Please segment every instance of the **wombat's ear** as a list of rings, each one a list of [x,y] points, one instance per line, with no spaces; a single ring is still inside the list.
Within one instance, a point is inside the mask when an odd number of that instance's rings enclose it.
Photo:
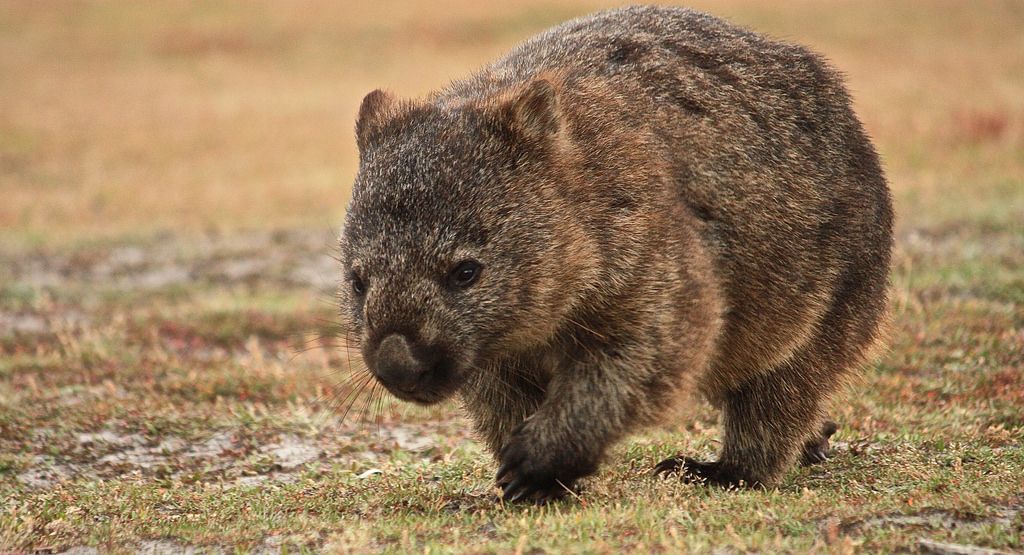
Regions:
[[[560,123],[558,100],[555,85],[545,78],[540,78],[533,81],[512,100],[510,108],[514,126],[520,131],[529,136],[540,139],[556,135],[559,131]]]
[[[361,150],[365,148],[371,135],[380,127],[393,106],[397,103],[393,96],[383,90],[377,89],[366,95],[361,104],[357,118],[356,129],[357,144]]]

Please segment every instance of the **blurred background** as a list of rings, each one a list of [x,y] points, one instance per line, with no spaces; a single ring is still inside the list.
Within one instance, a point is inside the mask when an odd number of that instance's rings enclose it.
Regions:
[[[405,96],[418,96],[468,73],[544,27],[616,3],[560,0],[487,3],[465,1],[217,2],[3,2],[0,15],[0,238],[9,242],[51,244],[94,237],[261,227],[331,226],[339,223],[357,161],[352,135],[354,113],[363,94],[380,86]],[[690,2],[696,7],[781,38],[811,45],[846,73],[860,114],[877,142],[896,192],[901,223],[910,224],[920,218],[955,220],[960,212],[984,210],[999,221],[1020,220],[1024,153],[1024,4],[1016,0],[840,1],[795,1],[781,4],[736,0]]]

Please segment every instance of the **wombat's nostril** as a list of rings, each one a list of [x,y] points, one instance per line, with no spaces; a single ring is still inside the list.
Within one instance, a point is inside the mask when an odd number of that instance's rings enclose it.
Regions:
[[[375,373],[378,379],[386,385],[408,391],[414,389],[422,373],[427,369],[427,365],[416,357],[409,342],[402,334],[391,334],[384,338],[378,346],[376,358]]]

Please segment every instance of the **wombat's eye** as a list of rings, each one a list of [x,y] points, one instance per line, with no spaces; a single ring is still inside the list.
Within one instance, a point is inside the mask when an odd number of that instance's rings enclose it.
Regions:
[[[359,276],[353,272],[350,275],[350,279],[352,290],[357,296],[362,296],[366,291],[365,284]]]
[[[466,288],[474,284],[477,280],[482,270],[482,265],[474,260],[464,260],[456,265],[449,274],[448,279],[449,286],[455,288]]]

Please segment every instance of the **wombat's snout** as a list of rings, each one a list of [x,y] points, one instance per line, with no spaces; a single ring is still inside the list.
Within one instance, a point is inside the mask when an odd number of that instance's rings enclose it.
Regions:
[[[414,390],[421,375],[427,370],[427,366],[414,355],[408,341],[402,334],[391,334],[384,338],[377,348],[375,374],[380,381],[391,389],[395,389],[406,392],[410,392]]]
[[[393,393],[400,397],[423,402],[430,402],[434,400],[434,391],[441,382],[449,381],[450,377],[444,368],[443,359],[438,349],[428,348],[414,344],[404,335],[395,333],[383,338],[377,348],[374,367],[374,373],[379,381]]]

